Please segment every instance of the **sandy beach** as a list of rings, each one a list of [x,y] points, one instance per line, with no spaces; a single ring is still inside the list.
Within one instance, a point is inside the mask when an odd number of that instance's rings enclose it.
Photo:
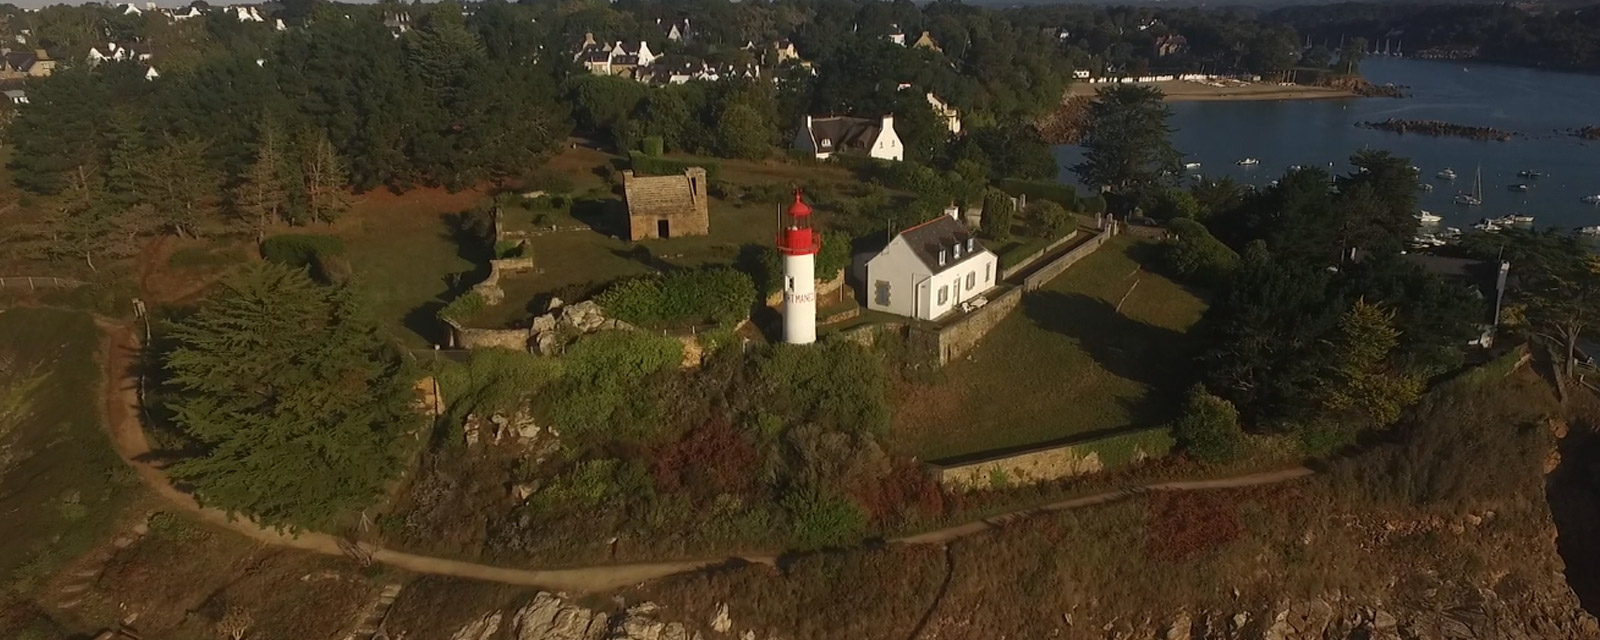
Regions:
[[[1229,83],[1222,87],[1190,81],[1174,80],[1139,84],[1158,87],[1166,94],[1166,100],[1170,102],[1201,101],[1297,100],[1351,98],[1359,96],[1349,92],[1333,88],[1297,85],[1286,86],[1270,83]],[[1077,82],[1070,86],[1069,96],[1092,96],[1099,88],[1110,85]]]

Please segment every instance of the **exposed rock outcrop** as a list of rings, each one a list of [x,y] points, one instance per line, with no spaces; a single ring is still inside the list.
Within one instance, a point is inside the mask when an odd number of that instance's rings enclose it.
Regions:
[[[642,603],[614,616],[584,608],[567,602],[558,594],[539,592],[529,602],[512,613],[495,611],[469,623],[453,635],[449,640],[487,640],[504,637],[513,640],[702,640],[703,636],[686,628],[682,623],[657,621],[654,616],[658,609],[651,603]],[[495,636],[501,627],[508,625],[509,635]]]

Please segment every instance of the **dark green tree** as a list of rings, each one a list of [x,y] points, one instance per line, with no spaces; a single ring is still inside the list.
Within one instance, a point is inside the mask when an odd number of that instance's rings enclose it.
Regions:
[[[1137,199],[1143,194],[1172,185],[1178,175],[1180,155],[1170,142],[1170,109],[1163,102],[1163,93],[1154,87],[1131,85],[1115,85],[1100,90],[1090,108],[1088,129],[1081,143],[1085,150],[1084,161],[1071,168],[1087,184],[1108,187],[1114,194]]]
[[[1015,211],[1015,204],[1010,196],[999,190],[990,190],[985,195],[983,203],[983,211],[980,223],[980,230],[988,238],[1002,242],[1010,239]]]
[[[352,288],[320,286],[302,269],[262,262],[237,275],[191,316],[172,325],[173,348],[164,355],[174,425],[195,442],[200,452],[170,467],[173,476],[193,485],[202,503],[282,528],[327,528],[349,512],[366,507],[398,471],[403,435],[412,425],[410,380],[402,373],[402,364]]]
[[[1173,435],[1180,447],[1190,455],[1202,461],[1216,463],[1228,462],[1238,457],[1244,444],[1245,435],[1240,424],[1238,412],[1231,403],[1206,391],[1203,385],[1196,385],[1188,392],[1181,417],[1172,426]]]

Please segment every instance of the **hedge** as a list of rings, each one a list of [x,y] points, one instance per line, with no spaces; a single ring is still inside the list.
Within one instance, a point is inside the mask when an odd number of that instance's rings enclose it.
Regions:
[[[1012,196],[1025,195],[1030,199],[1043,199],[1056,202],[1070,211],[1080,209],[1078,197],[1075,186],[1053,182],[1031,181],[1013,178],[1007,178],[999,182],[999,188]]]
[[[596,301],[612,316],[635,325],[654,328],[676,328],[707,323],[730,324],[746,318],[755,301],[756,292],[751,276],[728,267],[676,270],[664,274],[627,279],[616,283],[596,297]]]
[[[306,234],[284,234],[268,237],[261,245],[261,253],[264,259],[271,262],[299,267],[314,266],[318,261],[319,256],[335,256],[344,254],[345,247],[342,238],[328,235]]]
[[[487,301],[482,295],[475,291],[469,291],[453,300],[440,310],[437,315],[440,319],[450,321],[463,322],[480,312],[487,306]]]
[[[641,144],[641,148],[644,155],[652,157],[658,157],[663,155],[664,151],[664,139],[660,136],[650,136],[643,138]]]
[[[630,156],[631,166],[637,175],[651,175],[655,176],[680,175],[686,170],[693,167],[699,167],[705,169],[708,181],[715,181],[720,179],[720,167],[717,163],[698,160],[693,161],[651,156],[638,151],[631,151]]]

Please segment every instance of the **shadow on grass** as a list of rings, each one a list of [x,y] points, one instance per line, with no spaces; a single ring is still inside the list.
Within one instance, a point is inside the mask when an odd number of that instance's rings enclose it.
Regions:
[[[1116,376],[1144,384],[1151,390],[1141,398],[1127,403],[1132,424],[1145,425],[1156,424],[1168,419],[1184,388],[1194,379],[1192,346],[1184,334],[1140,321],[1119,313],[1111,302],[1090,296],[1044,290],[1027,294],[1021,302],[1027,318],[1038,327],[1076,340],[1080,348],[1105,370]]]
[[[486,278],[489,272],[489,262],[494,256],[492,229],[484,219],[470,211],[441,215],[439,236],[455,245],[457,257],[474,265],[473,270],[448,274],[440,278],[440,291],[427,301],[407,311],[402,318],[402,327],[433,344],[444,344],[448,338],[443,324],[436,315],[452,300]]]
[[[1566,567],[1565,578],[1584,609],[1593,614],[1600,610],[1600,551],[1592,543],[1600,531],[1600,470],[1600,438],[1590,428],[1572,428],[1560,444],[1560,465],[1546,477],[1546,495],[1557,532],[1557,550]]]
[[[609,198],[602,199],[587,198],[574,201],[571,208],[572,217],[581,222],[600,234],[625,240],[630,234],[626,204],[621,199]]]

